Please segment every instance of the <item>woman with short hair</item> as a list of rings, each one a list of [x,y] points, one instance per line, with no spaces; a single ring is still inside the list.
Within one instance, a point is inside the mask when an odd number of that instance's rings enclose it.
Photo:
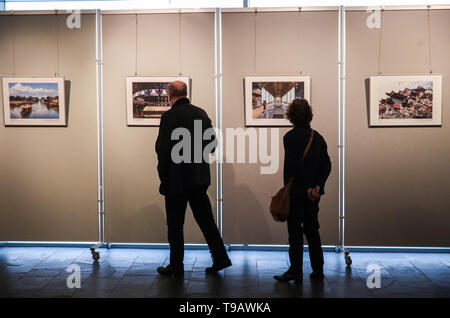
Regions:
[[[320,197],[324,194],[324,187],[331,170],[331,164],[327,149],[327,145],[324,139],[317,131],[313,131],[310,126],[313,116],[312,110],[307,100],[303,99],[294,99],[287,110],[287,117],[294,127],[284,135],[283,140],[285,152],[284,167],[284,184],[286,184],[293,178],[290,192],[291,206],[289,217],[287,221],[289,240],[289,250],[290,266],[288,270],[281,275],[273,276],[278,281],[302,280],[303,275],[303,233],[307,239],[311,264],[313,271],[310,275],[311,280],[320,280],[324,279],[323,268],[323,254],[319,230],[318,214]],[[302,159],[305,150],[309,142],[312,137],[309,149],[304,159]]]

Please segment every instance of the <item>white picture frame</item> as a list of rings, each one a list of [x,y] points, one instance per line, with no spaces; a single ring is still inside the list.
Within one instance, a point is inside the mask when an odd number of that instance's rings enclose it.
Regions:
[[[303,98],[311,102],[311,80],[310,76],[280,75],[266,76],[247,76],[244,78],[245,92],[245,126],[292,126],[288,119],[286,119],[285,114],[287,109],[287,105],[295,98]],[[274,96],[276,91],[280,93]],[[258,102],[258,94],[261,95]],[[277,95],[283,94],[281,97]]]
[[[4,117],[4,122],[5,126],[66,126],[66,114],[64,77],[3,77],[2,82]]]
[[[370,77],[370,126],[374,127],[379,126],[440,126],[442,123],[442,74],[427,74],[425,75],[378,75]]]
[[[190,97],[190,79],[186,76],[128,76],[126,80],[127,125],[132,126],[159,126],[161,115],[170,108],[167,96],[167,84],[174,81],[181,81],[187,84],[188,98]],[[142,105],[138,105],[134,100],[139,98]]]

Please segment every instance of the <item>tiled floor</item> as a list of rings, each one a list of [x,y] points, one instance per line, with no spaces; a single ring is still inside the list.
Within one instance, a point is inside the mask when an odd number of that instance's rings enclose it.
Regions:
[[[75,248],[1,247],[0,252],[0,297],[272,297],[450,297],[450,254],[424,253],[352,253],[353,264],[351,269],[346,268],[343,256],[333,252],[325,253],[325,269],[326,279],[321,283],[314,283],[309,281],[308,275],[311,270],[307,254],[305,254],[304,277],[302,283],[281,283],[273,280],[272,275],[284,272],[288,267],[288,257],[286,252],[245,251],[230,251],[230,257],[234,265],[215,275],[206,275],[203,269],[212,263],[207,250],[187,250],[185,254],[185,276],[180,278],[160,277],[156,271],[157,267],[168,263],[168,250],[148,249],[100,249],[101,255],[99,263],[94,263],[88,248]],[[81,270],[81,288],[68,289],[66,282],[70,274],[66,270],[70,264],[78,264]],[[381,288],[369,289],[365,283],[371,272],[366,272],[369,264],[377,264],[381,271]]]

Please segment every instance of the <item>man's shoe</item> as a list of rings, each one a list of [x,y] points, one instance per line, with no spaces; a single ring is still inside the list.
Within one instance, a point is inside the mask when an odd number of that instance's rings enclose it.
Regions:
[[[282,282],[286,282],[292,280],[298,281],[302,280],[303,276],[302,274],[294,274],[288,271],[287,271],[281,275],[277,275],[273,277],[274,279]]]
[[[313,271],[310,275],[310,279],[314,281],[321,281],[324,279],[324,275],[323,272],[315,272]]]
[[[212,266],[205,269],[205,272],[210,273],[215,273],[219,271],[228,267],[232,266],[231,260],[227,258],[226,260],[222,261],[214,261]]]
[[[158,267],[156,271],[162,275],[170,276],[171,275],[177,276],[179,275],[183,275],[184,273],[184,269],[182,268],[176,268],[172,266],[169,264],[168,266],[164,267]]]

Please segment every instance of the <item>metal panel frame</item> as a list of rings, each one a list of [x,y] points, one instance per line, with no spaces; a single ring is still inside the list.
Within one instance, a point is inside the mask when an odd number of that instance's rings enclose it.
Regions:
[[[97,201],[98,213],[98,236],[99,242],[90,248],[94,260],[98,260],[100,256],[96,249],[104,245],[105,239],[105,227],[104,229],[105,217],[104,190],[104,173],[103,150],[103,75],[102,32],[102,18],[101,11],[97,9],[96,14],[96,71],[97,93],[97,135],[98,157],[98,197]]]
[[[103,152],[103,70],[102,47],[102,14],[138,14],[184,13],[215,12],[215,90],[216,124],[217,130],[221,132],[222,128],[222,21],[222,12],[254,12],[255,8],[217,9],[186,9],[105,11],[97,10],[83,10],[82,14],[96,14],[96,63],[97,85],[97,116],[98,160],[98,219],[99,241],[90,248],[94,257],[99,254],[96,249],[101,247],[144,248],[168,248],[168,244],[109,243],[105,243],[105,218]],[[338,252],[343,251],[346,256],[346,261],[351,260],[348,255],[349,251],[406,252],[450,252],[450,248],[418,247],[345,247],[345,107],[346,77],[345,68],[345,35],[346,31],[345,16],[346,11],[367,11],[367,7],[341,7],[309,7],[301,8],[302,11],[339,11],[339,54],[338,58],[339,70],[338,76],[339,80],[339,173],[339,235],[337,245],[326,249],[333,249]],[[223,235],[223,193],[222,146],[219,146],[217,155],[220,161],[216,161],[216,180],[217,186],[216,197],[217,201],[216,212],[217,225]],[[0,246],[89,246],[94,243],[86,242],[0,242]],[[233,244],[226,247],[235,250],[287,250],[287,245],[261,245]],[[401,11],[422,10],[450,10],[450,5],[434,6],[391,6],[381,7],[385,10]],[[2,11],[0,15],[32,15],[55,14],[67,14],[66,10],[56,11],[22,11],[18,12]],[[258,12],[298,12],[299,8],[259,8]],[[204,244],[186,244],[186,248],[195,248],[202,249],[208,247]],[[5,1],[0,1],[0,10],[2,5]]]
[[[388,247],[366,246],[348,246],[346,247],[350,252],[367,253],[372,253],[374,252],[381,253],[450,253],[450,248],[442,247]],[[57,242],[53,241],[49,242],[39,241],[0,241],[0,247],[64,247],[87,248],[96,242]],[[228,250],[239,251],[287,251],[289,247],[288,245],[263,245],[231,244]],[[169,248],[168,244],[136,243],[109,243],[104,245],[100,248],[144,249],[167,249]],[[205,244],[185,244],[185,250],[208,250],[208,246]],[[326,252],[331,252],[335,251],[335,246],[328,245],[324,245],[322,249]],[[308,247],[304,246],[304,252],[308,252]]]
[[[215,95],[216,99],[215,103],[216,109],[216,130],[218,136],[222,136],[222,13],[220,8],[217,8],[215,12]],[[220,139],[216,152],[216,222],[219,228],[221,235],[223,235],[223,224],[222,220],[223,214],[223,164],[222,160],[223,156],[223,145]]]

